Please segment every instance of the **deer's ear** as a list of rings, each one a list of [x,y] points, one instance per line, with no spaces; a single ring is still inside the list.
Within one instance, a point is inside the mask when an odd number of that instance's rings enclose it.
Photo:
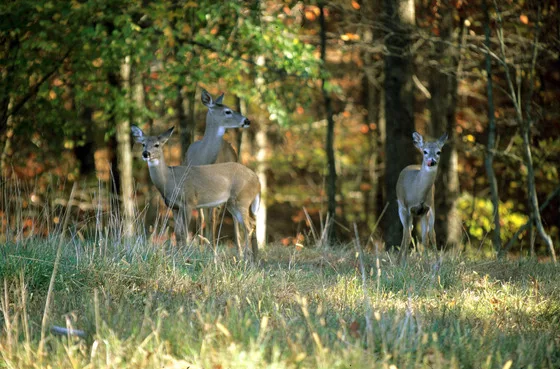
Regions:
[[[174,130],[174,127],[171,127],[170,129],[158,136],[158,141],[159,139],[160,144],[165,144],[172,134]]]
[[[134,125],[131,125],[131,129],[132,135],[134,139],[137,143],[144,143],[145,138],[144,135],[143,131],[138,127]]]
[[[418,132],[414,132],[412,135],[414,144],[417,148],[422,149],[424,144],[424,142],[423,138]]]
[[[215,104],[215,103],[212,97],[209,92],[204,89],[202,89],[201,98],[202,103],[209,108],[213,107]]]
[[[438,139],[438,143],[440,146],[441,147],[447,142],[448,138],[448,134],[447,132],[445,133]]]
[[[224,93],[223,93],[215,100],[215,104],[219,104],[219,105],[223,104]]]

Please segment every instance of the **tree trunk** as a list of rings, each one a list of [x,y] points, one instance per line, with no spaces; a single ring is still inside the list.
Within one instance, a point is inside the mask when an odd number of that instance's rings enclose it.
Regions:
[[[441,5],[438,9],[440,16],[440,40],[436,41],[434,59],[438,61],[437,65],[430,70],[429,82],[431,97],[428,103],[431,114],[431,121],[432,127],[431,134],[435,137],[440,137],[444,132],[448,133],[449,139],[445,148],[442,152],[438,166],[438,178],[435,183],[435,213],[436,217],[435,228],[439,243],[438,247],[454,248],[460,243],[461,229],[461,221],[456,207],[459,194],[459,180],[457,171],[458,159],[456,148],[456,120],[455,116],[457,101],[458,70],[460,57],[460,40],[454,45],[453,35],[456,10],[454,6]],[[460,27],[462,30],[462,20]]]
[[[11,154],[11,146],[13,134],[13,115],[8,113],[6,115],[6,126],[0,132],[0,139],[3,139],[3,146],[1,147],[2,151],[0,153],[0,177],[4,177],[8,178],[10,172],[8,166],[8,159]],[[9,102],[7,106],[7,112],[10,112],[12,110],[13,102],[13,98],[9,97]]]
[[[176,102],[178,111],[177,116],[179,129],[182,154],[181,157],[185,158],[189,146],[194,140],[195,125],[196,87],[191,91],[187,91],[184,97],[183,95],[181,86],[177,85],[177,100]]]
[[[488,139],[486,147],[484,162],[490,188],[491,199],[493,207],[493,215],[494,227],[492,237],[493,246],[498,258],[502,258],[504,254],[501,243],[501,230],[499,210],[499,198],[497,182],[493,166],[494,153],[496,137],[496,124],[494,114],[493,87],[492,76],[492,64],[490,54],[486,52],[485,61],[485,65],[487,77],[488,118]],[[485,21],[484,27],[485,35],[485,44],[489,51],[491,46],[490,39],[490,20],[487,3],[487,0],[483,0],[483,9]]]
[[[255,141],[257,150],[256,157],[257,166],[256,170],[261,186],[261,198],[259,210],[257,215],[256,234],[257,242],[260,248],[266,246],[267,216],[267,201],[268,185],[267,181],[268,159],[269,144],[268,137],[268,125],[264,122],[260,124],[255,136]]]
[[[74,147],[74,154],[79,162],[80,172],[80,176],[87,177],[95,173],[95,160],[94,156],[96,147],[95,140],[93,114],[94,110],[90,107],[84,107],[80,113],[80,122],[85,126],[85,140],[84,145]]]
[[[234,135],[234,139],[231,141],[234,143],[234,147],[238,155],[238,162],[241,162],[241,149],[245,130],[237,130],[233,131]],[[236,95],[236,105],[237,111],[241,113],[242,115],[247,116],[248,113],[247,102]]]
[[[324,100],[327,122],[326,144],[325,147],[327,159],[328,174],[327,177],[327,197],[328,207],[327,205],[326,241],[327,245],[331,245],[335,243],[337,237],[335,223],[336,225],[336,179],[337,177],[335,164],[334,145],[334,121],[330,93],[326,88],[326,81],[323,77],[322,82],[322,91]],[[320,12],[321,58],[323,65],[325,69],[326,57],[326,28],[325,21],[324,2],[319,3]]]
[[[385,151],[385,186],[386,200],[389,204],[384,219],[384,238],[387,248],[392,248],[400,243],[402,235],[402,228],[398,213],[396,198],[396,184],[401,170],[413,162],[415,151],[411,136],[414,130],[414,101],[412,77],[413,73],[413,60],[410,53],[411,41],[411,31],[415,24],[414,0],[384,0],[385,24],[388,33],[385,38],[385,44],[388,52],[384,58],[385,70],[385,112],[387,124],[386,128]]]
[[[381,80],[381,68],[375,66],[375,59],[373,53],[367,50],[363,52],[362,58],[364,62],[364,75],[362,79],[363,99],[362,103],[367,112],[364,123],[368,126],[368,152],[369,164],[366,169],[364,181],[368,182],[370,186],[369,190],[364,191],[364,202],[365,222],[368,228],[372,228],[377,220],[379,209],[384,207],[378,201],[380,190],[380,183],[378,174],[382,147],[380,138],[381,132],[385,132],[383,105],[383,94]],[[373,26],[374,22],[374,17],[381,12],[380,5],[377,1],[373,2],[370,1],[363,4],[362,22],[366,27],[363,32],[362,37],[363,41],[368,44],[373,44],[376,34]]]
[[[121,213],[123,218],[122,221],[123,236],[126,238],[132,237],[134,233],[134,208],[132,174],[132,161],[130,135],[130,118],[128,114],[118,114],[116,126],[117,154],[117,160],[118,170],[120,174],[120,187],[122,208]],[[131,64],[130,57],[127,55],[121,66],[120,74],[122,83],[121,87],[125,95],[125,99],[130,99],[131,83]]]

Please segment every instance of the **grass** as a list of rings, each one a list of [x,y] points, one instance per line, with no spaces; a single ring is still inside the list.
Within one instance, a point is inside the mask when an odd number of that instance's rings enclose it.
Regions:
[[[0,246],[0,368],[207,368],[211,369],[268,368],[560,368],[560,268],[552,264],[523,259],[506,261],[469,259],[452,253],[411,255],[406,267],[396,264],[392,254],[369,252],[363,256],[363,270],[353,245],[335,248],[299,248],[271,245],[261,252],[261,265],[256,266],[236,261],[229,249],[221,247],[216,259],[210,250],[196,247],[186,251],[169,250],[157,243],[158,238],[144,236],[131,240],[121,237],[114,212],[109,209],[91,221],[72,213],[68,235],[61,244],[61,226],[51,229],[48,236],[37,237],[19,230],[25,225],[25,216],[14,216]],[[50,329],[55,326],[83,330],[85,338],[54,334]],[[87,236],[87,223],[99,221],[110,225],[96,228],[94,236]],[[59,243],[62,247],[54,283],[50,289]],[[4,201],[5,209],[18,209],[18,204]],[[51,304],[45,304],[51,289]],[[52,209],[61,217],[61,209]],[[41,341],[41,330],[47,333]],[[42,321],[47,306],[46,321]]]
[[[560,364],[560,277],[557,266],[525,260],[513,261],[469,261],[449,255],[412,256],[407,267],[395,266],[390,254],[366,255],[366,295],[371,305],[371,325],[368,333],[362,278],[352,249],[295,250],[280,246],[271,246],[262,253],[262,265],[257,267],[237,262],[224,250],[215,263],[211,252],[179,253],[170,254],[148,243],[125,257],[116,250],[101,257],[85,244],[80,252],[68,242],[64,247],[54,287],[54,299],[48,324],[85,330],[86,339],[48,334],[43,355],[38,352],[42,316],[56,253],[56,240],[29,240],[19,244],[8,244],[3,247],[0,274],[3,281],[1,304],[0,366],[14,368],[38,367],[185,368],[342,368],[380,367],[393,368],[558,368]]]

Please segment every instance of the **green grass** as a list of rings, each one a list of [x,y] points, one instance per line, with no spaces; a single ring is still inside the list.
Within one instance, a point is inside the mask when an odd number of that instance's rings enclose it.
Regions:
[[[471,261],[452,255],[411,255],[407,268],[396,265],[391,254],[365,254],[367,305],[358,260],[353,249],[305,249],[300,251],[273,244],[263,251],[261,265],[253,266],[235,261],[228,251],[221,251],[215,263],[211,253],[203,250],[169,253],[155,245],[138,243],[126,253],[121,245],[111,244],[102,254],[93,244],[73,239],[64,244],[55,285],[48,325],[69,326],[88,332],[85,339],[47,334],[44,355],[39,354],[41,323],[48,288],[54,264],[58,240],[29,239],[0,247],[1,302],[0,367],[13,368],[260,368],[560,368],[560,267],[528,260],[506,261]]]

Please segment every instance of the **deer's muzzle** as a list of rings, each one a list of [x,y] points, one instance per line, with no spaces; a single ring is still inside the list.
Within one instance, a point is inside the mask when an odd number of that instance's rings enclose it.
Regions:
[[[250,126],[250,120],[246,118],[245,118],[242,123],[241,127],[244,128],[246,128]]]
[[[143,151],[142,154],[142,156],[145,160],[150,158],[150,155],[148,151]]]

